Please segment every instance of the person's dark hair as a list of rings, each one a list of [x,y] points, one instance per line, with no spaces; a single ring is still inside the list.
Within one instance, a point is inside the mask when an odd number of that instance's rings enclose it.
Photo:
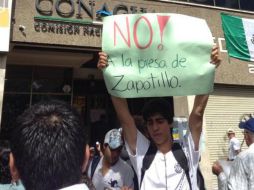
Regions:
[[[11,177],[9,165],[9,161],[10,147],[9,142],[5,140],[0,140],[0,183],[3,184],[7,184],[11,183]]]
[[[84,133],[84,129],[79,116],[70,106],[62,102],[54,100],[39,103],[34,105],[18,117],[13,130],[11,140],[11,150],[14,156],[14,160],[22,181],[27,190],[49,190],[58,189],[76,184],[80,182],[82,174],[82,166],[84,158],[84,149],[86,142]]]
[[[173,122],[173,113],[171,109],[171,106],[169,102],[162,98],[154,98],[145,103],[142,114],[143,114],[144,121],[147,122],[148,119],[152,116],[156,114],[160,114],[161,115],[167,120],[169,124],[172,124]]]

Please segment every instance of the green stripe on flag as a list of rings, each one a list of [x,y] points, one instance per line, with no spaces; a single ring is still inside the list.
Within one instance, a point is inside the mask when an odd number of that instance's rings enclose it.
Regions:
[[[226,42],[226,46],[228,51],[229,56],[248,61],[250,61],[250,55],[248,47],[246,40],[245,33],[243,25],[242,20],[240,17],[228,15],[224,13],[221,13],[222,25]]]

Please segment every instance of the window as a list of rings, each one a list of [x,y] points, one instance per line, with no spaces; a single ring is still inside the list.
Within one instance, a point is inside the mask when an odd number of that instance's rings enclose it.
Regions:
[[[189,2],[201,4],[208,5],[214,5],[214,1],[212,0],[189,0]]]
[[[240,0],[240,8],[243,10],[254,11],[254,1],[252,0]]]
[[[198,4],[213,6],[223,7],[227,8],[243,10],[250,11],[254,11],[254,1],[252,0],[175,0],[173,1],[186,2]],[[168,0],[169,2],[172,0]]]
[[[238,6],[240,5],[238,0],[216,0],[216,6],[224,7],[229,8],[237,9],[241,8]]]

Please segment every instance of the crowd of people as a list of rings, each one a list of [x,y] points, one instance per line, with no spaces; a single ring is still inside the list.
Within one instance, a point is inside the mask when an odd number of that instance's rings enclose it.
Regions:
[[[189,127],[181,144],[174,143],[172,135],[173,121],[173,114],[169,109],[169,102],[162,98],[154,98],[145,104],[142,112],[144,121],[143,130],[139,130],[140,126],[130,111],[126,99],[112,96],[111,97],[121,128],[108,131],[104,137],[102,145],[98,142],[95,147],[89,147],[87,138],[80,115],[70,105],[56,100],[45,101],[36,104],[29,108],[17,118],[11,134],[10,144],[2,143],[0,152],[1,162],[0,189],[39,190],[54,190],[58,189],[69,190],[83,190],[87,189],[110,190],[138,190],[153,189],[200,190],[205,189],[204,183],[200,183],[199,161],[200,161],[199,143],[202,130],[203,116],[208,99],[208,95],[196,95],[193,108],[189,118]],[[223,167],[217,162],[212,166],[213,173],[219,177],[219,189],[254,189],[254,173],[252,169],[254,154],[253,148],[254,136],[254,115],[249,115],[241,120],[239,127],[244,129],[244,137],[249,148],[240,153],[240,142],[236,139],[234,130],[228,130],[227,134],[230,140],[228,160],[233,162],[231,170],[227,177],[223,171]],[[98,69],[102,69],[108,66],[107,56],[103,51],[99,55]],[[217,46],[211,52],[211,64],[220,65]]]

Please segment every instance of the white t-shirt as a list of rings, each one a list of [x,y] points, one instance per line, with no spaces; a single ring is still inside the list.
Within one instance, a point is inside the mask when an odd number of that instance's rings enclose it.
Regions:
[[[134,184],[133,185],[133,180],[134,174],[132,168],[124,161],[120,158],[119,159],[116,164],[112,166],[106,174],[107,175],[103,176],[101,171],[102,167],[102,163],[103,157],[102,157],[99,162],[94,172],[93,176],[92,181],[96,189],[97,190],[106,190],[104,189],[111,190],[120,190],[122,186],[127,186],[133,188]],[[88,175],[90,178],[91,174],[91,164],[90,164],[88,172]]]
[[[171,150],[167,153],[165,155],[158,150],[148,170],[146,170],[142,183],[141,190],[165,189],[170,190],[189,190],[189,184],[186,176],[184,171],[177,162]],[[195,151],[194,147],[194,143],[191,136],[188,131],[184,138],[182,148],[187,158],[189,167],[189,175],[191,179],[192,187],[193,190],[198,190],[197,184],[196,173],[199,161],[200,156],[199,151]],[[137,174],[139,183],[140,185],[141,177],[141,170],[143,162],[143,159],[150,145],[150,141],[138,131],[137,136],[136,155],[132,155],[129,147],[126,142],[126,147],[130,157],[133,166]]]
[[[240,150],[240,146],[241,146],[239,141],[236,137],[232,137],[229,142],[229,149],[228,156],[229,160],[233,160],[235,159],[237,155],[236,151],[239,150]]]

